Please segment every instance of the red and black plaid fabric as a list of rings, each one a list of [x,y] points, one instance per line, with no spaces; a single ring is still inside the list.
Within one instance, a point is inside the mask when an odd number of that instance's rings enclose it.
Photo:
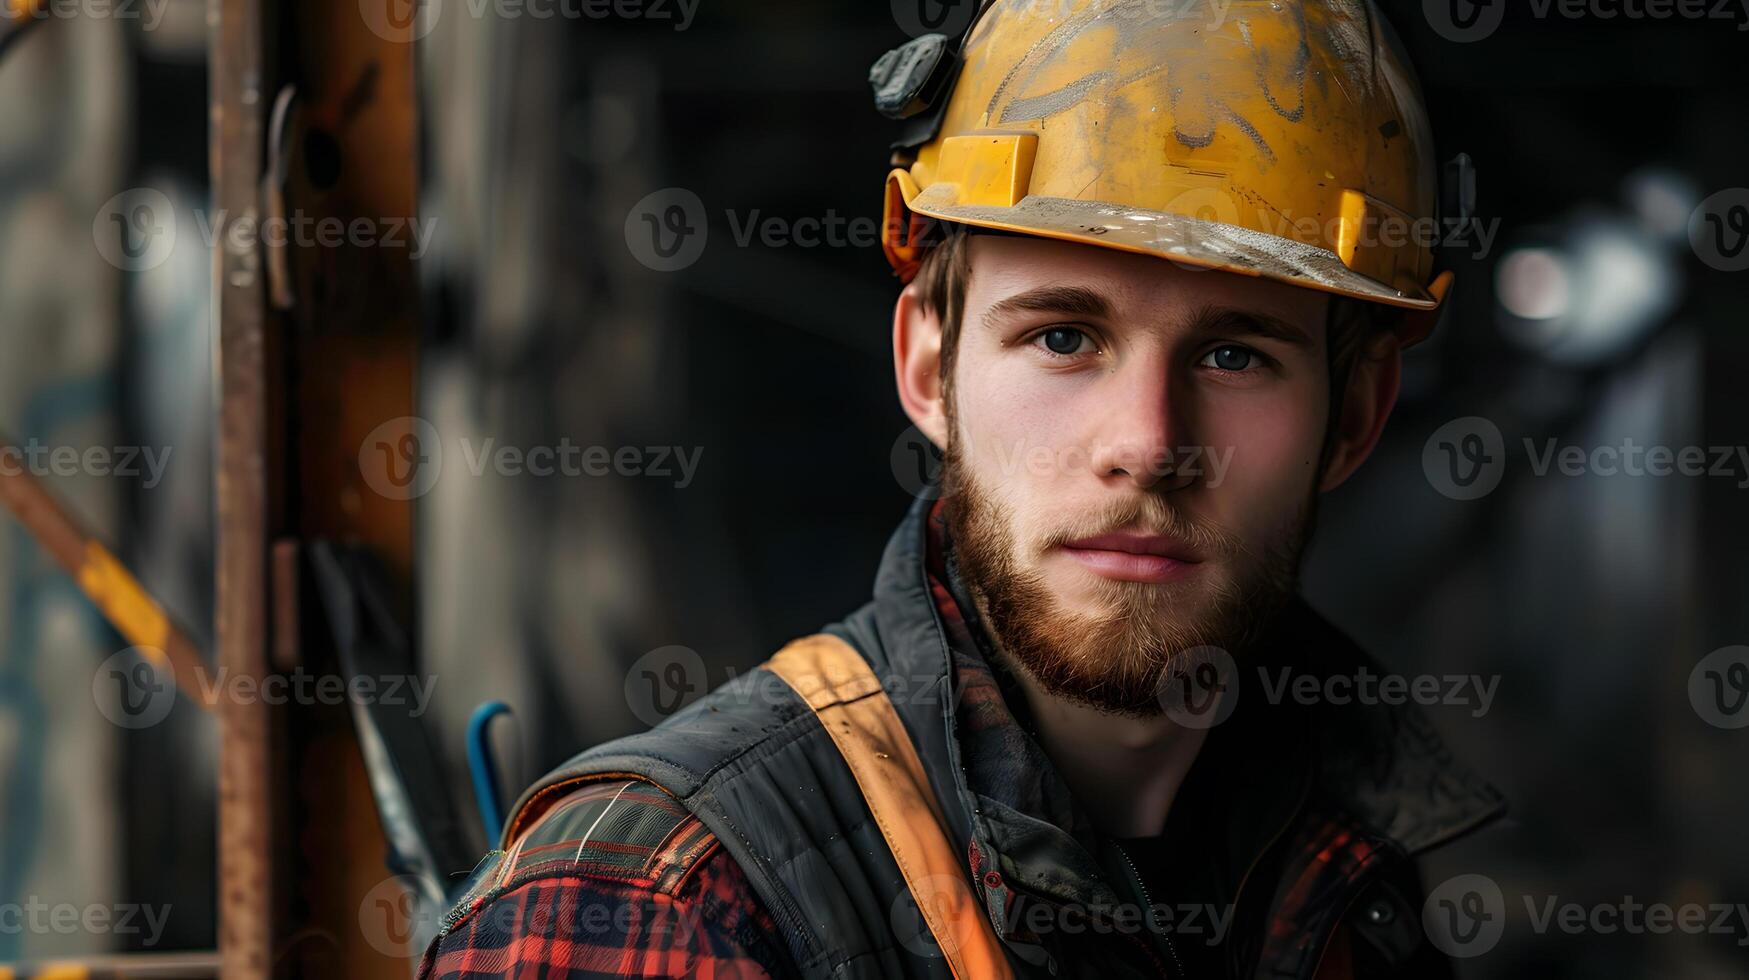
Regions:
[[[1273,916],[1265,933],[1261,962],[1272,964],[1278,976],[1295,976],[1303,970],[1306,959],[1323,951],[1316,939],[1330,934],[1354,888],[1382,853],[1377,841],[1331,818],[1306,828],[1285,868],[1277,892]],[[1346,969],[1325,952],[1326,969],[1318,972],[1320,978],[1346,975]]]
[[[782,938],[737,864],[698,820],[658,788],[641,782],[614,780],[584,786],[554,805],[484,876],[421,964],[420,977],[436,980],[482,980],[486,978],[544,978],[570,980],[613,977],[748,980],[791,975]]]

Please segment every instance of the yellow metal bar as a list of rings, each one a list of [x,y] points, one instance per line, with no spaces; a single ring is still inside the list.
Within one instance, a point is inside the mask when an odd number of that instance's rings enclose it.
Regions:
[[[0,980],[208,980],[219,976],[217,954],[209,951],[194,952],[125,954],[77,959],[46,960],[38,963],[0,964]]]
[[[203,711],[209,707],[200,694],[200,677],[205,667],[196,646],[172,621],[160,605],[110,551],[89,535],[26,469],[16,466],[0,466],[0,502],[16,517],[35,541],[67,572],[119,633],[157,667],[170,667],[179,688]],[[9,445],[0,441],[0,458],[19,458]]]

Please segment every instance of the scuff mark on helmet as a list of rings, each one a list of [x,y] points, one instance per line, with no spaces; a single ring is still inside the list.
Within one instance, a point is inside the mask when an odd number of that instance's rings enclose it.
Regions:
[[[1114,74],[1109,71],[1098,71],[1085,76],[1050,93],[1010,102],[1004,109],[1000,121],[1005,124],[1018,120],[1040,120],[1070,108],[1085,100],[1090,90],[1096,87],[1109,87]]]

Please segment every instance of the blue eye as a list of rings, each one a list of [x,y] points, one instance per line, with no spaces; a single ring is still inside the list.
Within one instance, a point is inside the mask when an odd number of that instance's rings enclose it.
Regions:
[[[1242,372],[1258,363],[1258,357],[1254,352],[1244,347],[1227,345],[1215,349],[1208,354],[1201,363],[1224,371]]]
[[[1090,340],[1085,333],[1077,329],[1066,327],[1054,327],[1044,331],[1035,338],[1035,342],[1042,342],[1045,348],[1052,353],[1061,356],[1067,356],[1083,352],[1083,343],[1092,348]]]

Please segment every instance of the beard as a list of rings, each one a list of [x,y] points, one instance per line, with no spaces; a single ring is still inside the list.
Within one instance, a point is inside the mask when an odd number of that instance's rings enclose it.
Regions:
[[[952,444],[946,454],[942,483],[948,527],[962,575],[1001,654],[1024,671],[1049,695],[1111,714],[1148,719],[1166,713],[1166,684],[1176,671],[1188,669],[1213,646],[1238,658],[1254,646],[1297,589],[1299,562],[1312,525],[1312,494],[1274,541],[1253,549],[1228,530],[1173,506],[1162,493],[1139,491],[1100,510],[1072,516],[1038,540],[1035,561],[1058,545],[1120,529],[1137,529],[1182,540],[1203,556],[1204,568],[1186,579],[1162,584],[1098,579],[1094,599],[1102,613],[1074,614],[1049,590],[1037,568],[1022,563],[1012,517],[972,476]]]

